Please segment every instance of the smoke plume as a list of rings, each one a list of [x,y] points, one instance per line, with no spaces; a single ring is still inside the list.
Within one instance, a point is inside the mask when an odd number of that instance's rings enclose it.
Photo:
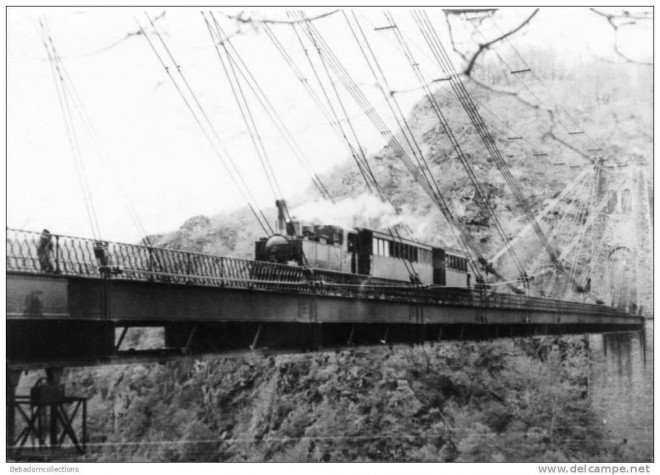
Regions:
[[[413,239],[431,243],[432,226],[429,218],[416,215],[405,205],[398,214],[390,203],[383,202],[375,196],[366,193],[350,198],[346,198],[335,203],[325,200],[320,200],[307,203],[292,210],[291,214],[293,218],[311,224],[336,225],[348,230],[357,227],[363,227],[376,230],[384,231],[388,228],[397,227],[405,227],[412,231]],[[408,238],[412,237],[406,232],[402,232],[402,236]]]

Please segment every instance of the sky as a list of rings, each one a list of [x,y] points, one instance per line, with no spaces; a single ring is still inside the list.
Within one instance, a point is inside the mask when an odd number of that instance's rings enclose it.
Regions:
[[[134,35],[140,23],[159,46],[142,8],[26,8],[7,9],[7,226],[32,230],[47,228],[58,234],[93,236],[80,185],[51,66],[40,36],[40,20],[48,29],[95,134],[90,133],[75,112],[72,122],[102,239],[135,242],[141,238],[141,230],[131,218],[128,208],[133,208],[144,230],[151,234],[173,231],[190,217],[202,214],[211,216],[246,204],[143,35]],[[219,138],[243,176],[258,206],[272,206],[275,196],[262,169],[199,8],[148,8],[150,18],[160,17],[155,24],[209,118]],[[317,173],[321,173],[349,158],[346,149],[261,28],[242,24],[232,42]],[[531,24],[512,37],[518,48],[545,47],[561,55],[567,63],[578,65],[588,57],[616,61],[613,50],[614,34],[605,20],[584,9],[542,8]],[[340,11],[314,22],[392,130],[396,127]],[[291,199],[309,186],[309,176],[248,91],[246,96],[284,197]],[[390,34],[373,29],[386,24],[382,7],[354,10],[394,90],[413,89],[418,83]],[[407,10],[395,7],[392,12],[401,30],[405,32],[421,68],[430,79],[440,76]],[[357,105],[340,92],[365,149],[375,152],[383,145],[383,138],[362,115]],[[313,86],[313,74],[290,25],[273,24],[272,29]],[[620,48],[642,60],[650,58],[653,32],[641,29],[621,36]],[[529,8],[507,8],[497,13],[498,24],[503,30],[517,25],[533,11]],[[455,22],[455,34],[460,47],[474,46],[467,24]],[[237,24],[223,15],[240,13],[237,9],[214,12],[226,32],[237,32]],[[445,42],[447,33],[441,9],[428,8],[428,13]],[[422,96],[421,91],[398,95],[406,111]],[[256,12],[264,18],[284,20],[287,12],[273,8]],[[309,18],[332,10],[307,8],[305,13]],[[488,37],[498,36],[487,24],[482,32]]]

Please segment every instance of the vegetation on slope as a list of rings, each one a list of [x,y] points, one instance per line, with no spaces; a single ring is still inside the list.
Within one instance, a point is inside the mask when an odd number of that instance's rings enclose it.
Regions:
[[[640,454],[609,435],[591,409],[588,384],[589,362],[588,339],[575,337],[560,339],[544,338],[484,343],[447,342],[401,349],[386,349],[261,358],[145,365],[70,371],[67,383],[72,392],[90,397],[90,459],[101,461],[129,460],[134,461],[477,461],[609,461],[640,460]]]

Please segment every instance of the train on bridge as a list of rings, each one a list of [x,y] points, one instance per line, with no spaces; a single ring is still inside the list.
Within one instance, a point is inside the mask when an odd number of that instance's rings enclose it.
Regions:
[[[138,357],[121,343],[128,327],[163,327],[167,354],[144,354],[145,358],[262,350],[273,351],[345,347],[357,344],[408,343],[451,338],[479,338],[637,329],[644,319],[607,306],[495,292],[489,287],[472,284],[466,257],[458,251],[434,247],[366,228],[344,229],[333,226],[306,226],[280,214],[277,234],[256,241],[254,260],[248,260],[145,246],[7,229],[7,359],[11,368],[44,367],[55,364],[94,364]]]
[[[276,204],[278,211],[277,232],[271,236],[262,238],[255,243],[255,259],[259,261],[300,266],[405,282],[417,284],[443,286],[459,288],[470,288],[472,276],[469,271],[466,255],[457,250],[432,246],[401,237],[398,230],[390,229],[386,232],[362,228],[346,229],[332,225],[310,225],[294,219],[286,219],[288,212],[284,201],[278,200]]]

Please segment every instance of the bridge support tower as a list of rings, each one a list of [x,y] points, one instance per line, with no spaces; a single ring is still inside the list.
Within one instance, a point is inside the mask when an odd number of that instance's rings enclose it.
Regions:
[[[7,423],[6,433],[7,437],[7,453],[8,459],[18,460],[35,458],[41,460],[48,458],[57,449],[61,449],[67,438],[79,454],[84,453],[87,434],[86,426],[87,418],[87,398],[66,396],[62,378],[64,367],[45,367],[46,376],[38,379],[28,394],[19,395],[16,393],[21,377],[21,370],[7,368],[7,399],[6,403]]]

